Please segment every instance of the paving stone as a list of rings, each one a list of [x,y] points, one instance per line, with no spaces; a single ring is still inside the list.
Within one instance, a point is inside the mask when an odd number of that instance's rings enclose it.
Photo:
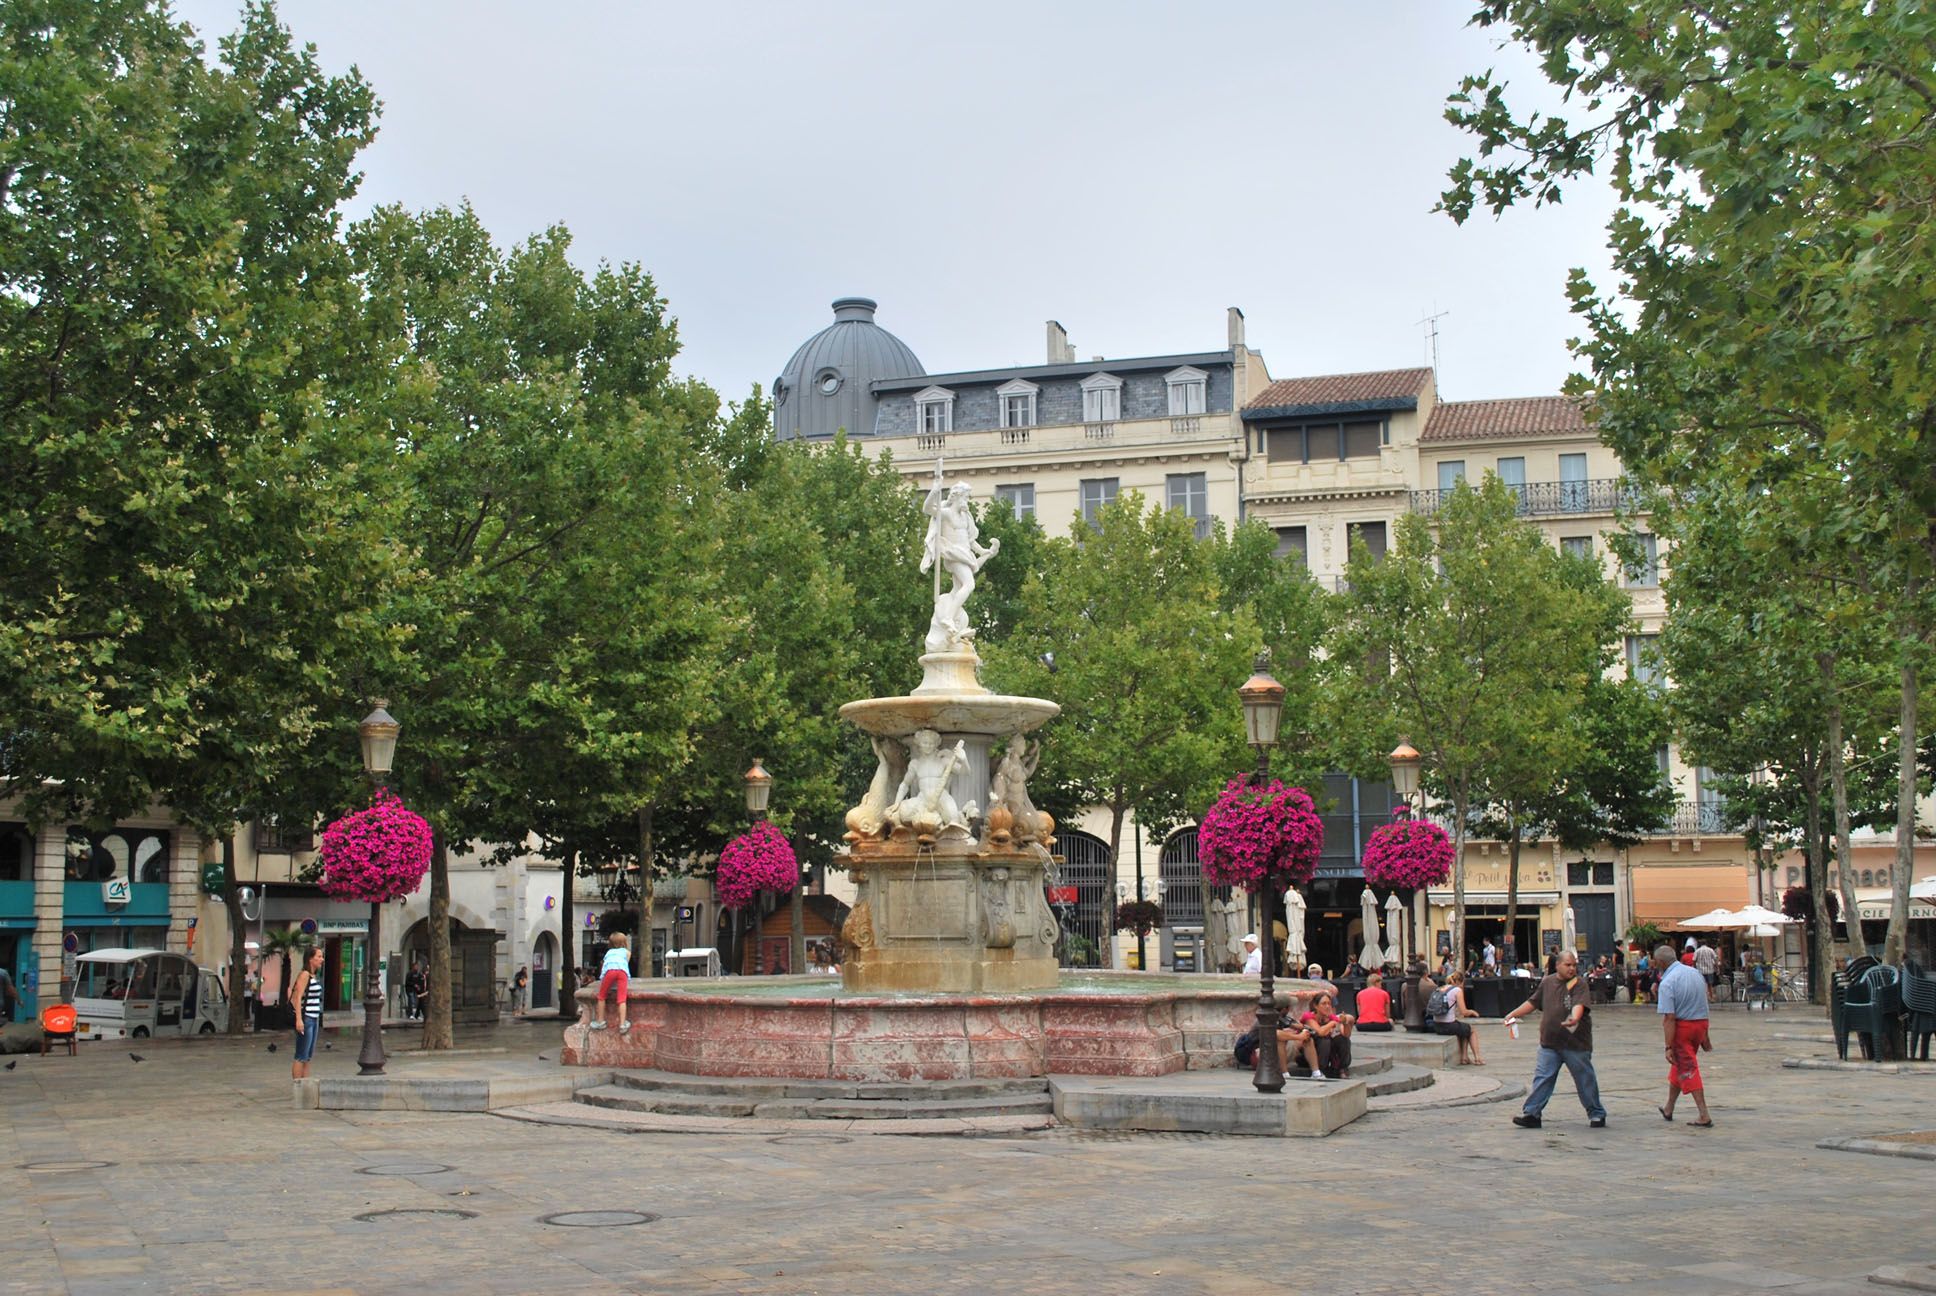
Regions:
[[[1786,1005],[1780,1014],[1716,1014],[1714,1053],[1704,1056],[1718,1128],[1699,1132],[1654,1116],[1665,1073],[1655,1015],[1596,1007],[1597,1065],[1613,1128],[1588,1132],[1565,1079],[1538,1135],[1510,1127],[1514,1103],[1479,1099],[1522,1090],[1531,1073],[1532,1043],[1482,1023],[1488,1068],[1437,1070],[1432,1089],[1387,1096],[1331,1138],[1293,1144],[1208,1134],[1046,1129],[1025,1116],[933,1123],[940,1138],[876,1131],[883,1121],[791,1121],[598,1111],[599,1125],[532,1124],[518,1113],[293,1110],[287,1058],[253,1044],[155,1043],[137,1074],[121,1049],[22,1061],[0,1084],[0,1294],[114,1296],[124,1291],[333,1296],[399,1293],[801,1293],[1207,1293],[1248,1296],[1260,1287],[1255,1257],[1312,1241],[1262,1288],[1311,1293],[1574,1292],[1836,1296],[1889,1290],[1869,1274],[1925,1272],[1936,1251],[1935,1179],[1927,1162],[1851,1155],[1815,1145],[1909,1129],[1931,1109],[1924,1075],[1781,1068],[1796,1045],[1772,1037],[1821,1025]],[[393,1060],[398,1076],[493,1079],[557,1073],[534,1057],[557,1043],[521,1026],[529,1050]],[[663,1216],[655,1223],[607,1231],[541,1225],[547,1213],[630,1208]],[[478,1219],[370,1225],[352,1219],[365,1210],[455,1205]],[[384,1177],[356,1173],[380,1162],[437,1162],[450,1172]],[[38,1160],[114,1160],[107,1169],[36,1174],[17,1167]],[[319,1076],[349,1077],[356,1052],[342,1042],[317,1062]],[[1418,1208],[1452,1220],[1423,1250],[1412,1235]],[[1433,1091],[1463,1094],[1469,1107],[1401,1103]],[[564,1101],[529,1108],[593,1111]]]

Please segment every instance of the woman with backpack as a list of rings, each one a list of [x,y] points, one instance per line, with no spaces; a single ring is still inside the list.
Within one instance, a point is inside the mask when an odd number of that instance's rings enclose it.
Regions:
[[[1459,1041],[1459,1059],[1462,1064],[1483,1066],[1472,1029],[1463,1018],[1478,1017],[1478,1013],[1466,1006],[1463,987],[1466,978],[1463,972],[1453,971],[1444,988],[1434,991],[1426,1003],[1426,1013],[1433,1033],[1456,1036]]]

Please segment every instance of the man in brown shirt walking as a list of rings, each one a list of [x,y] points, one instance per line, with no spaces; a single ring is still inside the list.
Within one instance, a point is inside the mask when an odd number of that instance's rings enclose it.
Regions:
[[[1601,1101],[1591,1055],[1590,991],[1586,979],[1579,974],[1577,953],[1567,949],[1559,954],[1555,972],[1545,977],[1529,1000],[1505,1019],[1509,1027],[1521,1016],[1538,1011],[1542,1016],[1533,1085],[1521,1114],[1513,1117],[1514,1125],[1535,1130],[1541,1126],[1541,1113],[1551,1097],[1561,1066],[1570,1073],[1592,1128],[1606,1127],[1606,1111]]]

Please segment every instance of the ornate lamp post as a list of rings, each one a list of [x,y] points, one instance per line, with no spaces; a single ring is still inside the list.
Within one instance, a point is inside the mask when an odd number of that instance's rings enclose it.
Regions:
[[[363,1039],[358,1061],[360,1075],[384,1074],[386,1056],[381,1037],[381,1018],[384,1001],[381,983],[381,904],[373,900],[370,904]],[[364,769],[374,791],[385,787],[391,771],[400,725],[387,711],[385,699],[376,699],[375,709],[357,726]]]
[[[756,821],[765,820],[772,790],[773,778],[763,767],[763,758],[756,758],[752,766],[744,775],[746,808]]]
[[[1261,914],[1259,932],[1266,950],[1260,966],[1260,987],[1256,1020],[1257,1062],[1254,1083],[1259,1092],[1280,1093],[1285,1083],[1276,1046],[1277,1013],[1274,994],[1275,926],[1275,889],[1267,884],[1259,890]],[[1245,717],[1247,740],[1257,754],[1256,782],[1260,788],[1268,784],[1270,756],[1278,741],[1279,726],[1286,689],[1268,673],[1268,652],[1258,654],[1253,674],[1238,691]]]
[[[1414,1031],[1425,1029],[1419,990],[1418,968],[1424,957],[1418,949],[1419,926],[1415,905],[1410,943],[1412,958],[1404,966],[1404,980],[1401,994],[1403,1013],[1407,1030]],[[1392,770],[1392,785],[1404,804],[1410,809],[1412,797],[1418,793],[1423,756],[1401,736],[1400,744],[1387,756]]]

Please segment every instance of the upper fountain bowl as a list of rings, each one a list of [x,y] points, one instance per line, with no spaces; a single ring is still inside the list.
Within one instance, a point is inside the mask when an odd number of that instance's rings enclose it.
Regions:
[[[918,730],[929,729],[942,734],[979,734],[999,736],[1031,732],[1060,713],[1058,704],[1044,699],[983,693],[973,694],[910,696],[856,700],[840,707],[840,716],[869,734],[903,739]]]

